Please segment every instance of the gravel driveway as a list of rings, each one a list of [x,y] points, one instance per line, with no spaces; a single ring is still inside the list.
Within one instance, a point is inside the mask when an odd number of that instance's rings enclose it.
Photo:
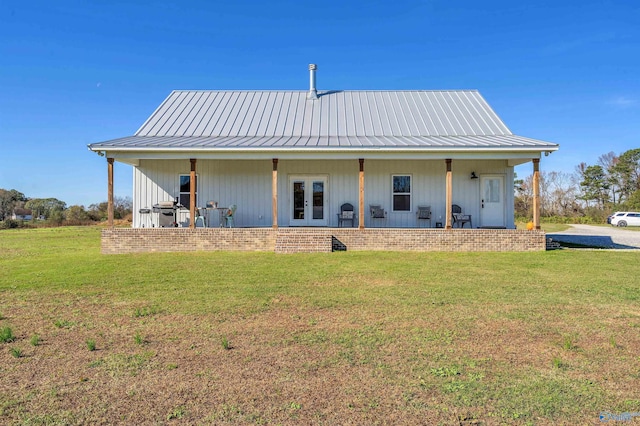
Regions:
[[[619,249],[640,249],[640,232],[638,231],[610,226],[605,227],[601,226],[583,225],[571,225],[571,228],[561,232],[549,233],[546,235],[555,241],[559,241],[596,247]]]

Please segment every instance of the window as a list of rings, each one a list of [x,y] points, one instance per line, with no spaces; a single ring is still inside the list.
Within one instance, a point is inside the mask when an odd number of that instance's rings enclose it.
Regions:
[[[411,210],[411,175],[392,175],[392,197],[393,211],[406,212]]]
[[[179,198],[178,200],[179,204],[188,209],[190,208],[190,175],[189,174],[185,175],[179,175]],[[196,177],[196,201],[197,199],[197,175]]]

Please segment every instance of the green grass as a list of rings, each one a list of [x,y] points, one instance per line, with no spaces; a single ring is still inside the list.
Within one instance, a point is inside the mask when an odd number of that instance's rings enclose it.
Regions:
[[[9,327],[3,327],[1,328],[0,329],[0,343],[7,343],[15,341],[15,337],[11,328]]]
[[[95,351],[96,349],[96,341],[92,339],[87,339],[85,343],[88,350],[91,351]]]
[[[152,408],[156,421],[182,419],[196,424],[208,419],[232,418],[241,423],[340,423],[339,415],[362,424],[385,418],[407,423],[451,424],[476,419],[491,424],[585,424],[597,422],[598,412],[640,412],[640,331],[640,283],[628,277],[640,276],[636,252],[559,251],[524,253],[434,253],[354,252],[285,255],[233,252],[100,255],[98,228],[62,228],[0,231],[0,309],[7,317],[0,326],[18,328],[28,336],[39,330],[47,343],[15,361],[5,348],[3,360],[14,362],[2,374],[14,374],[18,383],[33,361],[41,368],[50,361],[53,383],[65,389],[65,399],[77,392],[79,403],[67,405],[51,397],[35,407],[33,395],[20,394],[26,383],[9,388],[0,387],[0,400],[17,401],[0,413],[0,422],[16,423],[36,415],[74,417],[77,423],[91,423],[125,400],[99,407],[106,375],[124,382],[133,375],[140,382],[127,388],[142,402],[175,387],[183,393]],[[100,337],[100,350],[79,359],[73,378],[86,377],[71,389],[63,373],[56,383],[57,359],[68,362],[81,343]],[[193,392],[208,402],[188,406],[190,388],[201,384],[215,389],[216,401],[206,400],[208,391]],[[129,417],[118,421],[133,423],[146,417]],[[32,391],[46,396],[47,389],[39,388]],[[52,355],[53,347],[69,344]],[[107,389],[109,395],[120,395],[115,389]]]
[[[41,341],[41,339],[39,335],[38,334],[34,334],[30,339],[30,342],[33,347],[40,345]]]

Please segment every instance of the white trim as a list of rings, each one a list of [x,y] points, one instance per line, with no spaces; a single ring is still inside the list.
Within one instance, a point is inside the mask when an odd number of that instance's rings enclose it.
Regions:
[[[507,190],[508,192],[507,178],[506,174],[496,173],[487,173],[485,174],[480,174],[479,179],[479,195],[481,203],[480,213],[478,223],[476,226],[506,226],[507,222]],[[484,208],[485,201],[484,198],[484,188],[483,184],[486,179],[494,179],[500,177],[502,186],[500,196],[502,207],[502,215],[501,222],[492,223],[491,221],[494,217],[487,217]]]
[[[186,176],[190,179],[190,172],[188,173],[179,173],[178,176],[178,192],[177,197],[179,202],[181,197],[180,195],[185,194],[190,196],[190,191],[188,192],[184,192],[180,191],[181,184],[180,181],[182,176]],[[196,193],[195,191],[196,199],[196,209],[198,206],[198,199],[200,180],[199,173],[196,173]],[[188,210],[190,206],[186,206],[182,206]]]
[[[296,160],[357,160],[361,158],[373,160],[442,160],[450,158],[454,160],[505,160],[510,161],[512,165],[522,164],[541,157],[541,152],[528,151],[516,152],[471,152],[433,151],[429,152],[411,151],[364,151],[360,150],[347,152],[293,151],[234,152],[196,152],[192,151],[147,153],[127,151],[113,151],[109,153],[109,157],[124,163],[133,164],[142,159],[167,160],[177,160],[195,158],[203,160],[209,159],[230,160],[270,160],[274,158]]]
[[[413,210],[413,185],[414,181],[411,173],[396,173],[391,175],[391,213],[411,213]],[[403,177],[408,175],[409,179],[409,183],[410,189],[408,193],[403,192],[401,193],[394,193],[394,177]],[[397,195],[409,195],[409,210],[395,210],[394,205],[394,197]]]
[[[289,226],[327,226],[330,224],[329,187],[329,174],[290,174],[288,177],[288,199],[287,216],[289,220]],[[305,206],[304,214],[308,217],[302,220],[296,220],[293,216],[293,183],[296,181],[302,181],[313,184],[313,181],[322,181],[324,186],[323,191],[323,219],[313,219],[312,213],[313,207],[313,188],[308,194],[305,190],[305,197],[311,197],[310,209],[307,209],[308,205]]]

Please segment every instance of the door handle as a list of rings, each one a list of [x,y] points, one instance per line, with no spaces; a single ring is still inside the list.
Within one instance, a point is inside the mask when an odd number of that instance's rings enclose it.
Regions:
[[[481,208],[484,208],[484,199],[482,199],[481,202]]]

